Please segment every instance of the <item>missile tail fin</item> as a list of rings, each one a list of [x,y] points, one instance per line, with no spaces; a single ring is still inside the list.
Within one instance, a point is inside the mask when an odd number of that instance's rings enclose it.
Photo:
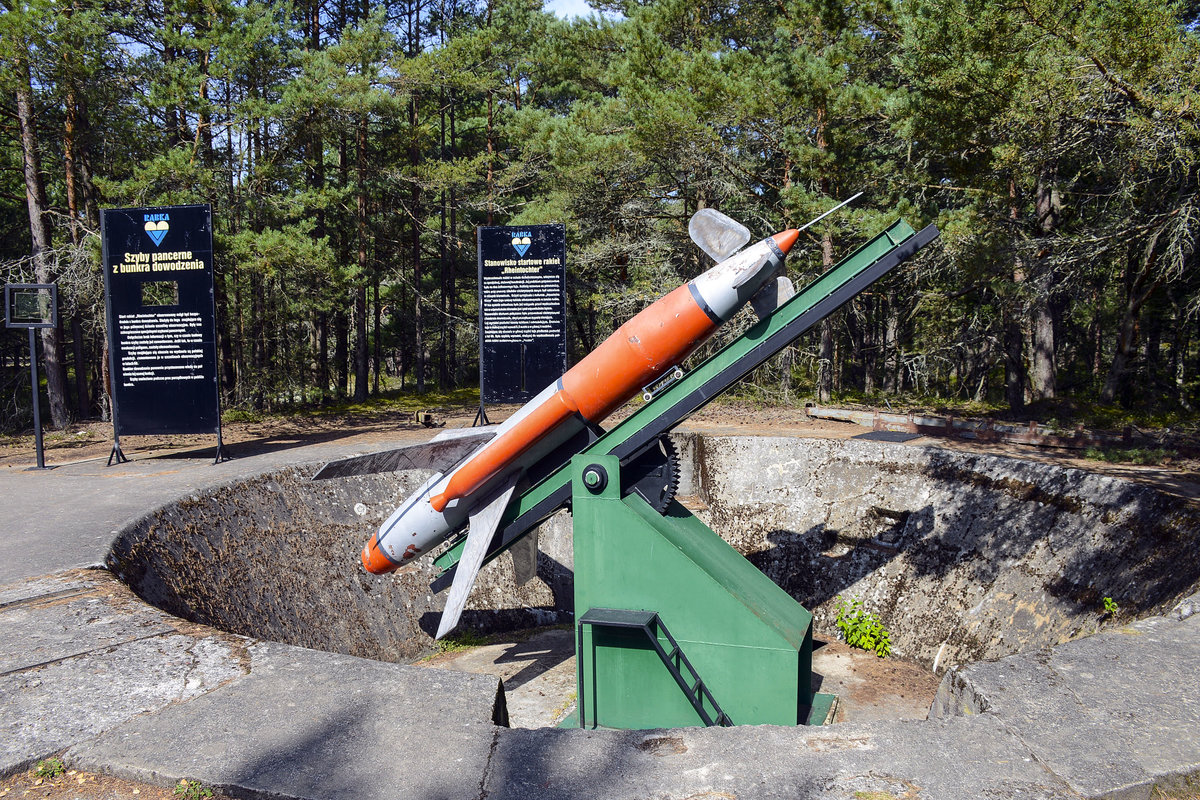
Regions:
[[[488,548],[501,520],[504,511],[512,497],[519,474],[511,476],[502,488],[492,499],[469,514],[469,528],[467,540],[457,566],[455,577],[440,620],[438,631],[435,638],[440,639],[456,627]]]
[[[768,282],[750,300],[751,305],[757,316],[761,319],[771,314],[777,308],[793,296],[796,292],[792,283],[787,277],[778,277],[774,280]]]
[[[729,217],[711,208],[705,208],[696,212],[689,221],[689,235],[693,242],[717,262],[721,262],[750,242],[751,233],[745,226]]]
[[[513,564],[515,581],[517,585],[523,585],[536,576],[537,571],[538,535],[535,530],[518,539],[509,548]]]
[[[474,433],[452,438],[439,438],[426,443],[352,457],[327,463],[312,479],[317,480],[411,469],[430,469],[444,473],[495,435],[494,430],[480,433]]]

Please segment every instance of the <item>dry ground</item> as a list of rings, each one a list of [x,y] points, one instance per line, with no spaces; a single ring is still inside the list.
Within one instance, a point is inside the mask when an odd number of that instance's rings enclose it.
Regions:
[[[356,414],[317,414],[265,417],[258,421],[225,423],[222,438],[228,453],[234,456],[328,442],[416,442],[426,440],[433,432],[416,420],[413,411],[373,410]],[[1031,459],[1099,472],[1153,485],[1159,489],[1194,500],[1200,500],[1200,458],[1174,458],[1155,466],[1109,463],[1083,457],[1082,451],[1011,444],[989,444],[952,438],[924,437],[913,443]],[[848,438],[866,433],[869,429],[850,423],[809,418],[802,407],[764,407],[746,403],[717,401],[688,419],[682,429],[724,434]],[[45,463],[50,466],[108,458],[112,447],[111,423],[91,422],[72,425],[64,431],[45,431]],[[194,451],[200,454],[215,454],[215,435],[123,436],[122,447],[126,455],[134,459]],[[36,463],[33,435],[0,437],[0,470],[33,467]],[[478,408],[464,405],[429,409],[433,424],[438,427],[466,427],[472,424]],[[518,405],[488,407],[490,422],[504,421]]]

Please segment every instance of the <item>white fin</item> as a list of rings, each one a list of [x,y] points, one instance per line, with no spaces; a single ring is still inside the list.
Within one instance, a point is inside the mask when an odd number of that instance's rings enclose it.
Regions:
[[[456,627],[489,546],[514,491],[519,472],[511,476],[501,490],[487,502],[470,513],[468,537],[458,563],[453,583],[441,617],[436,638],[441,638]]]
[[[467,432],[453,436],[440,435],[425,443],[352,457],[328,463],[314,476],[314,480],[414,469],[429,469],[445,473],[457,463],[496,436],[495,430],[483,431],[477,429],[461,429]]]
[[[690,218],[688,229],[691,240],[717,262],[721,262],[750,242],[751,233],[745,226],[714,209],[706,208],[698,211]]]
[[[523,585],[536,576],[537,572],[538,535],[535,529],[519,539],[509,547],[508,551],[511,555],[512,560],[516,585]]]
[[[754,311],[760,319],[766,317],[795,294],[795,289],[790,279],[783,277],[777,277],[773,281],[769,281],[751,298],[750,303]]]
[[[443,429],[430,440],[433,441],[441,441],[455,439],[477,437],[481,437],[485,435],[495,436],[500,425],[492,425],[464,428],[453,428]]]

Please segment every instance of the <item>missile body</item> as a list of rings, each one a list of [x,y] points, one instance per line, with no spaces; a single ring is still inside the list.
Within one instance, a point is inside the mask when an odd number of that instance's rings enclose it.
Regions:
[[[782,265],[784,257],[798,238],[798,230],[788,229],[733,254],[693,280],[673,290],[628,321],[588,355],[499,426],[495,436],[445,473],[435,473],[388,518],[362,549],[362,564],[375,575],[390,572],[432,549],[462,527],[474,513],[509,489],[524,471],[592,423],[598,423],[665,372],[679,364],[757,293]]]

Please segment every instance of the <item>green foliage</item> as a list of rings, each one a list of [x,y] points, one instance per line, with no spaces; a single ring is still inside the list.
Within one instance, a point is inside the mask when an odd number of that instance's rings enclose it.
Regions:
[[[68,313],[82,316],[82,383],[99,395],[103,326],[95,208],[179,202],[213,204],[223,405],[262,412],[409,390],[471,386],[477,374],[473,233],[477,225],[563,222],[568,235],[568,336],[575,361],[643,306],[709,265],[686,236],[686,219],[707,206],[744,220],[757,237],[810,219],[860,188],[867,196],[806,232],[788,260],[793,279],[802,282],[897,217],[940,224],[942,243],[846,306],[828,325],[825,345],[814,331],[752,377],[762,402],[790,402],[818,389],[869,402],[908,396],[930,406],[959,403],[1011,412],[1067,395],[1109,420],[1133,414],[1191,416],[1200,401],[1200,340],[1191,324],[1200,308],[1200,38],[1195,0],[1082,0],[1078,3],[942,0],[709,4],[669,0],[598,4],[625,15],[560,21],[529,0],[434,5],[240,0],[166,4],[151,15],[117,3],[29,1],[0,14],[0,95],[11,120],[17,86],[31,86],[55,254]],[[31,249],[19,125],[0,128],[0,267],[15,275]],[[750,325],[739,317],[697,356]],[[20,359],[14,345],[0,342],[0,364]]]
[[[52,757],[52,758],[41,760],[36,763],[35,770],[35,776],[44,779],[52,779],[61,776],[67,771],[64,763],[60,758]]]
[[[1119,611],[1119,606],[1113,598],[1106,596],[1103,599],[1103,610],[1106,615],[1113,616]]]
[[[182,800],[202,800],[213,797],[213,791],[202,783],[194,780],[181,779],[174,787],[173,794]]]
[[[1090,447],[1084,451],[1085,458],[1117,464],[1123,463],[1146,466],[1159,465],[1169,461],[1177,457],[1177,451],[1164,448],[1146,448],[1128,447],[1098,448]]]
[[[886,658],[890,653],[890,636],[881,621],[873,614],[865,610],[861,598],[855,598],[849,603],[838,595],[836,624],[845,641],[849,646],[873,652],[880,658]]]
[[[437,642],[437,649],[439,654],[446,653],[460,652],[482,646],[489,643],[490,638],[475,631],[468,629],[445,637]]]

